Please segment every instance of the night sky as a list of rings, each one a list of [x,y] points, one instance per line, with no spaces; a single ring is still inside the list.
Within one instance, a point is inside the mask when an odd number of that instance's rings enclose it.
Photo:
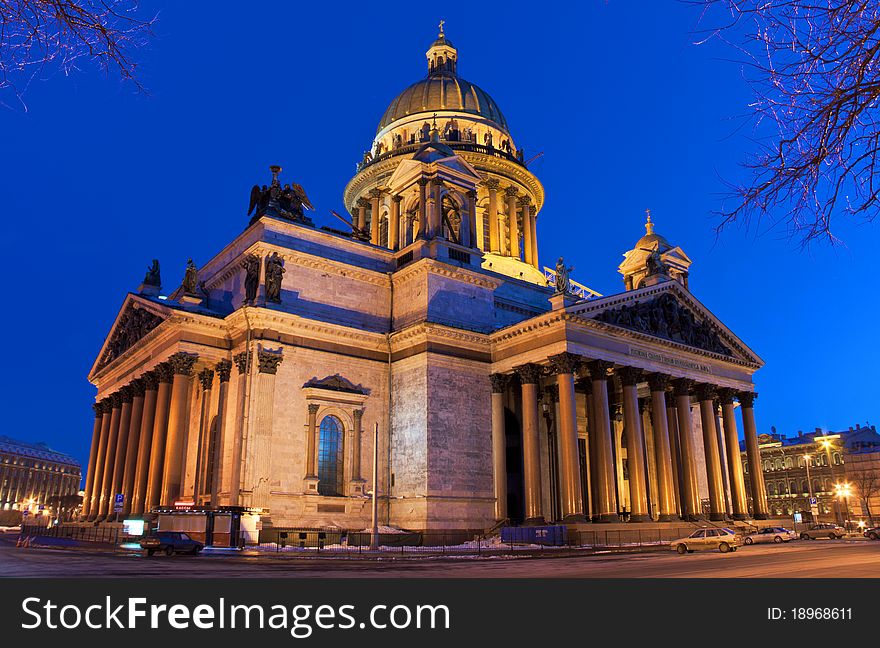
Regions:
[[[87,65],[72,77],[57,73],[30,85],[26,110],[0,108],[0,209],[4,258],[5,317],[0,320],[6,365],[0,381],[1,435],[46,443],[87,463],[95,389],[85,379],[127,292],[137,288],[151,259],[160,258],[165,294],[180,284],[187,257],[202,265],[245,227],[250,186],[269,182],[268,164],[283,165],[281,180],[302,183],[315,207],[316,224],[338,226],[327,210],[342,211],[341,195],[391,98],[426,73],[424,52],[435,37],[440,17],[460,55],[459,74],[487,90],[503,109],[516,143],[530,156],[545,152],[531,167],[545,185],[546,202],[537,222],[541,262],[550,266],[560,254],[575,267],[573,278],[607,295],[624,289],[615,267],[644,231],[644,210],[650,208],[658,231],[692,258],[690,290],[768,363],[756,376],[758,430],[794,434],[821,426],[835,430],[876,420],[877,300],[872,294],[878,226],[838,224],[842,247],[814,246],[804,252],[779,229],[730,229],[716,239],[713,227],[727,181],[743,177],[739,163],[754,144],[746,116],[750,95],[739,65],[721,44],[694,45],[698,12],[681,2],[593,1],[570,6],[528,3],[428,3],[294,3],[142,2],[143,10],[160,12],[155,38],[139,55],[147,96]]]

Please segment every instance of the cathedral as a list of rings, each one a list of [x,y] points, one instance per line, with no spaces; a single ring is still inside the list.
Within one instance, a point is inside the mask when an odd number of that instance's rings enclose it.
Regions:
[[[252,188],[248,227],[201,267],[189,261],[182,286],[163,294],[158,261],[138,289],[126,296],[88,377],[97,390],[83,517],[89,521],[136,518],[177,507],[210,510],[236,509],[257,513],[265,526],[364,529],[371,522],[371,493],[377,493],[380,523],[410,530],[484,531],[500,524],[658,523],[678,520],[763,518],[768,514],[764,483],[756,474],[747,493],[737,436],[743,431],[750,465],[760,465],[755,425],[753,375],[764,362],[692,295],[687,285],[692,260],[657,232],[649,213],[644,234],[622,258],[620,293],[604,296],[572,280],[562,258],[539,262],[538,227],[545,195],[499,106],[485,90],[459,76],[459,52],[441,31],[426,53],[426,74],[395,97],[381,117],[371,146],[342,192],[346,211],[332,227],[314,225],[307,193],[273,165],[265,185]]]

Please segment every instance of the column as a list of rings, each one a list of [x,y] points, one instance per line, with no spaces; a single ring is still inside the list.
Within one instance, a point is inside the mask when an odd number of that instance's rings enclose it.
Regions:
[[[362,481],[361,470],[362,423],[364,410],[358,408],[352,412],[353,419],[352,450],[352,462],[351,477],[352,481],[358,482]]]
[[[665,395],[665,399],[667,418],[667,427],[669,435],[672,470],[672,475],[677,514],[682,517],[683,509],[683,481],[681,477],[681,471],[680,450],[677,415],[676,398],[673,392],[667,391]]]
[[[678,518],[678,508],[676,500],[668,425],[668,418],[666,404],[666,390],[668,383],[668,376],[661,374],[653,373],[648,376],[648,382],[651,393],[651,422],[653,430],[654,439],[655,461],[657,469],[657,482],[658,488],[657,501],[659,521],[671,521]]]
[[[88,521],[94,521],[97,517],[100,504],[103,480],[103,473],[106,457],[106,450],[110,427],[112,407],[108,398],[98,402],[98,404],[101,409],[101,430],[95,464],[95,469],[89,507],[89,514]],[[17,498],[13,501],[18,501]]]
[[[122,513],[126,517],[132,510],[133,491],[134,481],[138,458],[138,454],[145,398],[145,383],[141,377],[131,382],[133,399],[131,409],[127,445],[125,453],[125,460],[121,491],[124,496]]]
[[[529,217],[531,225],[531,238],[530,242],[532,249],[532,264],[536,269],[540,269],[538,254],[537,236],[536,217],[535,210],[530,208],[529,213]]]
[[[227,423],[228,415],[227,411],[228,395],[228,390],[232,364],[228,359],[222,359],[215,366],[219,381],[217,425],[212,442],[213,450],[211,454],[212,459],[210,489],[210,506],[216,508],[219,504],[219,494],[222,483],[223,470],[225,465],[224,454],[227,441]]]
[[[594,412],[595,430],[594,438],[596,449],[596,467],[595,482],[597,493],[596,498],[597,504],[593,522],[616,522],[618,519],[612,448],[613,444],[607,387],[608,375],[607,371],[613,364],[606,361],[597,360],[588,364],[592,382],[592,407]]]
[[[167,436],[160,502],[161,506],[171,506],[182,494],[185,444],[189,425],[189,407],[188,398],[193,368],[198,356],[183,352],[176,352],[168,360],[174,374],[171,389]]]
[[[211,395],[214,377],[214,373],[211,369],[203,368],[197,375],[202,391],[201,398],[195,474],[193,481],[193,500],[196,504],[200,504],[200,497],[206,494],[207,479],[208,473],[209,449],[211,445]]]
[[[734,520],[744,520],[748,518],[747,499],[745,489],[744,474],[742,468],[741,456],[733,402],[734,390],[725,388],[718,391],[722,410],[722,423],[725,440],[727,464],[730,482],[733,516]]]
[[[380,201],[382,193],[379,189],[375,188],[370,190],[371,216],[371,223],[370,227],[371,233],[371,243],[374,245],[379,245],[380,241],[379,235],[380,233]]]
[[[725,517],[723,477],[715,423],[714,386],[706,384],[701,384],[696,387],[696,396],[700,403],[702,431],[705,458],[709,493],[710,513],[710,521],[722,521]]]
[[[128,430],[130,423],[133,396],[131,387],[127,385],[120,389],[122,404],[120,411],[119,425],[113,465],[109,496],[105,512],[108,519],[116,517],[115,506],[115,496],[122,493],[122,485],[125,462],[125,455],[127,448]]]
[[[156,367],[155,372],[158,381],[158,385],[149,463],[146,494],[144,501],[144,509],[147,513],[154,507],[159,506],[163,485],[163,475],[166,455],[167,437],[172,384],[174,376],[174,372],[168,363],[162,363]]]
[[[238,374],[237,389],[237,402],[235,419],[236,423],[235,435],[233,440],[232,455],[230,470],[229,501],[229,506],[239,506],[241,491],[242,460],[243,456],[242,449],[243,444],[248,385],[248,378],[250,374],[251,354],[249,349],[233,356],[233,361],[236,366]]]
[[[157,391],[159,382],[157,374],[152,371],[143,375],[141,379],[144,387],[144,397],[140,436],[137,454],[137,461],[132,491],[131,506],[131,513],[137,516],[143,514],[149,473],[150,457],[156,413]]]
[[[101,436],[101,431],[103,416],[103,406],[99,403],[93,403],[93,408],[95,416],[86,477],[84,498],[81,516],[86,519],[90,513],[91,505],[91,499],[94,488],[95,471],[98,453],[98,448]],[[6,472],[4,467],[4,472],[0,477],[0,487],[2,487]],[[5,502],[5,498],[0,497],[0,509]]]
[[[283,359],[281,352],[258,348],[257,357],[257,373],[254,377],[254,383],[252,399],[252,417],[253,423],[248,429],[243,446],[245,478],[245,490],[251,489],[251,506],[267,509],[269,502],[271,471],[271,459],[273,452],[273,423],[274,393],[277,370]]]
[[[356,225],[359,230],[362,233],[366,232],[366,211],[369,205],[369,201],[362,197],[356,201],[357,212]]]
[[[306,457],[306,478],[317,479],[317,460],[316,453],[318,429],[317,426],[317,413],[319,409],[319,405],[311,402],[308,406]]]
[[[527,264],[535,266],[532,256],[533,249],[531,244],[532,234],[532,222],[530,216],[530,199],[528,195],[524,195],[518,201],[522,213],[523,233],[523,244],[524,260]]]
[[[492,391],[491,396],[492,451],[493,465],[493,475],[495,502],[495,518],[497,522],[508,518],[507,503],[507,476],[504,393],[510,382],[510,376],[502,374],[491,374],[490,378]]]
[[[468,234],[466,243],[463,238],[463,245],[474,248],[482,248],[482,229],[478,230],[477,221],[477,208],[476,204],[477,196],[476,191],[471,190],[466,193],[467,198],[468,212],[467,217],[468,229]]]
[[[577,385],[584,394],[584,416],[586,421],[587,437],[587,467],[589,491],[589,502],[585,502],[585,516],[592,520],[597,514],[598,507],[597,488],[597,476],[598,472],[597,463],[596,442],[595,438],[597,426],[595,418],[595,408],[593,404],[593,398],[592,383],[585,365],[581,365],[582,370],[586,370],[587,376],[581,375],[577,381]],[[589,516],[586,516],[587,508],[589,503]]]
[[[418,237],[422,239],[431,238],[428,232],[427,197],[427,193],[426,186],[430,181],[427,177],[422,177],[417,180],[419,188],[418,221]]]
[[[98,520],[102,520],[106,517],[108,506],[112,509],[112,494],[113,472],[115,465],[119,428],[119,423],[122,401],[122,395],[117,391],[109,397],[111,409],[110,427],[107,438],[106,453],[102,475],[102,481],[98,508],[95,512]]]
[[[576,407],[574,373],[580,361],[579,356],[569,353],[563,353],[549,357],[552,369],[556,376],[559,399],[559,417],[558,434],[560,469],[560,492],[562,508],[561,513],[563,523],[581,523],[585,522],[583,497],[578,452],[577,415]]]
[[[746,443],[748,463],[751,468],[750,473],[750,484],[752,493],[754,513],[754,519],[767,519],[769,515],[766,491],[759,447],[757,439],[757,434],[753,407],[757,392],[739,392],[738,397],[743,421],[744,435]]]
[[[507,204],[507,212],[509,228],[509,246],[508,251],[510,256],[518,259],[520,258],[519,235],[519,231],[517,215],[517,199],[518,189],[514,186],[510,186],[506,188]]]
[[[429,238],[442,236],[443,229],[441,189],[443,185],[441,180],[435,178],[431,180],[431,195],[429,201],[430,208],[428,213],[429,223],[428,227],[429,233]]]
[[[682,495],[682,518],[688,520],[697,520],[702,519],[702,513],[697,482],[691,413],[690,390],[692,381],[688,379],[677,379],[673,381],[676,404],[681,465]]]
[[[647,495],[647,477],[645,467],[645,443],[639,410],[637,386],[642,376],[642,371],[629,367],[623,367],[616,371],[621,380],[622,387],[624,428],[626,436],[627,458],[631,510],[630,521],[637,522],[651,521]]]
[[[400,240],[400,205],[403,197],[396,194],[391,196],[391,209],[389,221],[387,247],[392,250],[402,249],[405,245]]]
[[[525,505],[525,524],[532,525],[544,524],[544,519],[542,507],[542,494],[539,438],[538,385],[542,371],[539,365],[527,364],[514,368],[521,380],[522,404],[522,428],[524,467]]]
[[[489,199],[486,217],[489,222],[489,251],[495,254],[499,254],[501,250],[498,217],[497,191],[500,185],[500,181],[494,178],[488,178],[485,183],[488,190]]]

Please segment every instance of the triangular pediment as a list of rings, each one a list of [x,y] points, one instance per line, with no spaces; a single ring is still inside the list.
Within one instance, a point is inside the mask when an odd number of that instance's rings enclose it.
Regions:
[[[322,389],[332,391],[366,395],[369,392],[361,385],[356,385],[346,378],[339,374],[335,374],[321,379],[314,377],[304,384],[302,388],[309,388]]]
[[[763,365],[763,360],[722,323],[677,281],[669,281],[657,285],[608,296],[570,307],[570,313],[613,327],[660,339],[669,343],[686,346],[708,354],[757,365]]]
[[[90,374],[94,374],[115,361],[139,341],[151,332],[167,319],[168,313],[161,306],[141,297],[130,294],[126,299],[108,335]]]

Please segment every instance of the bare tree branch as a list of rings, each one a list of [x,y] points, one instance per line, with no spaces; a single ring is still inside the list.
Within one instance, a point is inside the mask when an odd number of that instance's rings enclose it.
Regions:
[[[873,221],[880,211],[880,181],[878,163],[880,136],[877,119],[880,108],[880,3],[875,0],[686,0],[701,7],[699,44],[718,38],[738,52],[755,99],[750,105],[756,131],[772,126],[772,135],[757,139],[757,151],[743,163],[750,171],[747,183],[727,183],[730,191],[719,215],[718,231],[735,222],[748,226],[753,218],[784,225],[790,235],[805,244],[818,240],[837,242],[831,226],[839,214],[858,221]]]

